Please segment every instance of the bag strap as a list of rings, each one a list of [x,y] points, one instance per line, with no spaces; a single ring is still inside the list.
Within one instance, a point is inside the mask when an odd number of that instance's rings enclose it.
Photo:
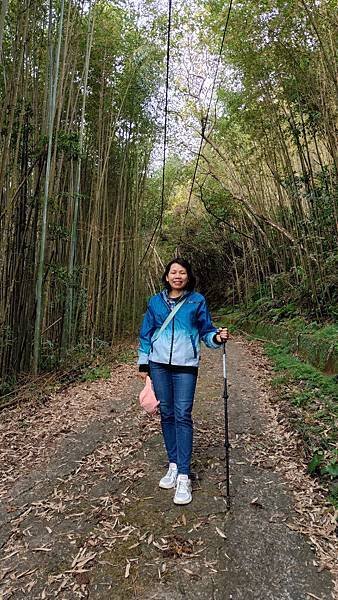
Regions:
[[[152,340],[153,344],[160,336],[165,329],[169,324],[175,315],[178,311],[183,305],[187,299],[187,297],[185,297],[185,298],[176,304],[176,305],[171,311],[163,323],[160,329],[156,335]]]

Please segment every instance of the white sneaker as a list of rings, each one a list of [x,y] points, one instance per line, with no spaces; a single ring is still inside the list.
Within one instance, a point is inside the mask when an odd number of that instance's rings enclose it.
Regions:
[[[190,503],[192,500],[192,488],[191,481],[188,476],[189,475],[179,474],[177,477],[176,490],[173,502],[176,504],[182,505]]]
[[[169,468],[165,476],[161,479],[159,483],[159,487],[165,489],[170,489],[175,487],[177,478],[178,471],[176,463],[169,463]]]

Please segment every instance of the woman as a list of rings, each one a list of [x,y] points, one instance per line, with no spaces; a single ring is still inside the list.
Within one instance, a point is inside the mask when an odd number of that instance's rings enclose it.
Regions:
[[[192,411],[200,354],[200,339],[210,348],[219,348],[228,338],[228,330],[224,328],[217,330],[212,324],[205,298],[194,290],[195,280],[190,264],[181,258],[176,258],[166,266],[162,279],[165,289],[150,299],[141,327],[138,364],[140,373],[144,380],[149,373],[152,380],[155,394],[160,403],[161,425],[169,463],[168,471],[159,483],[160,487],[166,489],[176,488],[174,499],[174,504],[187,504],[192,501],[190,470],[193,436]],[[172,311],[171,319],[160,333],[161,327]]]

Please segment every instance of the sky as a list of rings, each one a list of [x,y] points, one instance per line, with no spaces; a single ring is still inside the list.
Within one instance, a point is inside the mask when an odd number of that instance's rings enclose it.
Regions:
[[[192,159],[198,150],[200,139],[201,124],[200,117],[206,114],[217,66],[217,59],[200,41],[196,25],[197,19],[201,14],[201,3],[194,0],[185,0],[184,4],[176,2],[172,3],[172,22],[169,69],[168,132],[167,157],[175,155],[187,161]],[[168,12],[168,2],[163,0],[127,0],[128,4],[138,15],[140,25],[151,28],[152,20],[162,14],[167,20]],[[164,81],[156,96],[152,99],[149,109],[157,115],[157,119],[161,127],[160,134],[152,153],[151,166],[152,171],[162,167],[163,157],[163,136],[165,93]],[[211,116],[215,108],[217,85],[214,94]],[[223,68],[219,74],[223,79],[226,72]],[[163,40],[165,50],[167,40]]]

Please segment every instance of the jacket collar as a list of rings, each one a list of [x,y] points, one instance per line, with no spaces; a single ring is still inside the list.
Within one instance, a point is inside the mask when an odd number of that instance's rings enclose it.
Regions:
[[[168,290],[165,288],[164,288],[161,293],[161,296],[168,306],[170,306],[170,301],[173,299],[169,298]],[[191,293],[191,291],[185,290],[184,290],[181,296],[179,301],[180,301],[184,298]]]

